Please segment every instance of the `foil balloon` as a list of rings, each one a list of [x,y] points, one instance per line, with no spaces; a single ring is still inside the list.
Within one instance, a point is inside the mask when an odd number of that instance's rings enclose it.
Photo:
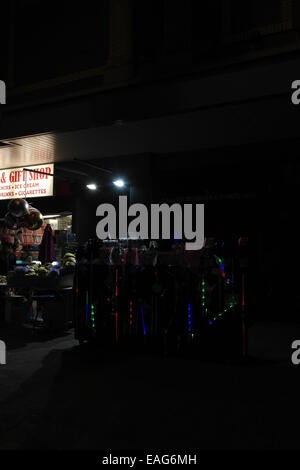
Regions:
[[[18,199],[13,199],[9,202],[8,207],[8,211],[15,217],[21,217],[25,216],[28,212],[29,208],[29,206],[28,202],[24,199],[16,198]]]
[[[43,224],[43,217],[39,210],[32,207],[30,207],[28,212],[23,218],[23,222],[25,227],[29,230],[30,230],[34,231],[39,229]]]

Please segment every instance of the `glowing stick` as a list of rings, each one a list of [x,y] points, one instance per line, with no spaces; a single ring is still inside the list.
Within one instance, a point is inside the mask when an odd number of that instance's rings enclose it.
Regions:
[[[115,333],[116,337],[116,342],[118,342],[118,314],[116,309],[115,316],[115,329],[116,329]],[[115,293],[116,297],[116,303],[117,305],[118,289],[118,269],[116,269],[116,289]]]
[[[189,302],[188,307],[188,331],[190,332],[192,328],[191,325],[192,325],[191,318],[191,305]]]
[[[144,318],[143,307],[141,304],[141,312],[143,327],[144,335],[146,335],[146,332]]]
[[[86,324],[88,321],[88,290],[86,293]]]

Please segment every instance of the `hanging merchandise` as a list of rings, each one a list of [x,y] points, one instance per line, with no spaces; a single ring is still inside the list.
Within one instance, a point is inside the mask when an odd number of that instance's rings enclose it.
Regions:
[[[126,265],[131,265],[135,266],[139,264],[138,254],[136,249],[134,248],[129,247],[129,248],[124,250],[124,256]]]
[[[23,222],[22,218],[18,218],[14,216],[9,212],[5,214],[5,222],[8,229],[15,230],[23,226]]]
[[[24,222],[23,217],[28,214],[29,206],[28,202],[24,199],[12,199],[8,204],[8,211],[5,216],[3,220],[7,228],[11,230],[15,230],[24,226]]]
[[[123,257],[123,252],[120,247],[113,247],[110,252],[110,263],[114,265],[121,265],[124,260]]]
[[[56,260],[55,250],[54,245],[54,241],[53,232],[52,228],[50,224],[47,224],[45,228],[40,246],[38,259],[42,262],[42,264],[50,263]]]
[[[29,210],[29,206],[28,202],[24,199],[11,199],[8,205],[8,210],[11,215],[17,218],[23,217],[27,214]]]
[[[82,256],[76,266],[75,313],[75,337],[81,342],[92,340],[110,346],[117,343],[121,347],[131,345],[138,347],[154,349],[162,347],[164,351],[175,352],[182,346],[189,353],[197,349],[201,353],[209,350],[214,341],[226,341],[221,347],[230,355],[233,350],[238,355],[246,356],[246,346],[241,352],[240,341],[242,331],[240,327],[241,311],[245,295],[245,282],[242,282],[242,299],[239,294],[239,286],[234,268],[234,258],[232,254],[226,258],[215,255],[214,250],[201,252],[201,261],[197,267],[182,266],[177,259],[175,264],[165,263],[165,252],[156,251],[158,262],[155,267],[149,262],[144,263],[146,250],[142,240],[139,251],[139,241],[131,242],[131,246],[123,251],[124,241],[109,241],[114,245],[110,255],[110,264],[106,265],[94,262],[99,256],[96,244]],[[242,330],[245,337],[247,331]],[[166,260],[173,259],[171,255]]]
[[[35,208],[31,207],[30,207],[28,212],[24,217],[24,226],[29,230],[30,230],[34,231],[39,229],[43,224],[43,217],[39,210]]]

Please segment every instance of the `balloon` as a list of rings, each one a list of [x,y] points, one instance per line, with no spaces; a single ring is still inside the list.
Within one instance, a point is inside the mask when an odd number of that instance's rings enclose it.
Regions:
[[[18,199],[13,199],[9,202],[8,207],[8,211],[15,217],[21,217],[27,214],[29,209],[29,205],[27,201],[24,199],[16,198]]]
[[[34,231],[39,229],[43,224],[43,217],[39,210],[32,207],[30,207],[28,213],[24,216],[23,221],[24,219],[24,226],[28,229]]]

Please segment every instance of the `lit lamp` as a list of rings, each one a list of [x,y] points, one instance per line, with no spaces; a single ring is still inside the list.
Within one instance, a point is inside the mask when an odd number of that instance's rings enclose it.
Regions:
[[[128,203],[130,206],[132,199],[132,185],[127,182],[126,184],[125,181],[122,179],[120,178],[115,180],[114,179],[113,184],[119,189],[124,188],[126,185],[128,192],[127,190],[128,196]]]
[[[93,183],[89,184],[86,185],[86,186],[88,189],[93,191],[97,189],[97,185]]]
[[[124,187],[125,184],[123,180],[121,179],[116,179],[118,180],[113,181],[113,183],[116,187],[120,188]]]

